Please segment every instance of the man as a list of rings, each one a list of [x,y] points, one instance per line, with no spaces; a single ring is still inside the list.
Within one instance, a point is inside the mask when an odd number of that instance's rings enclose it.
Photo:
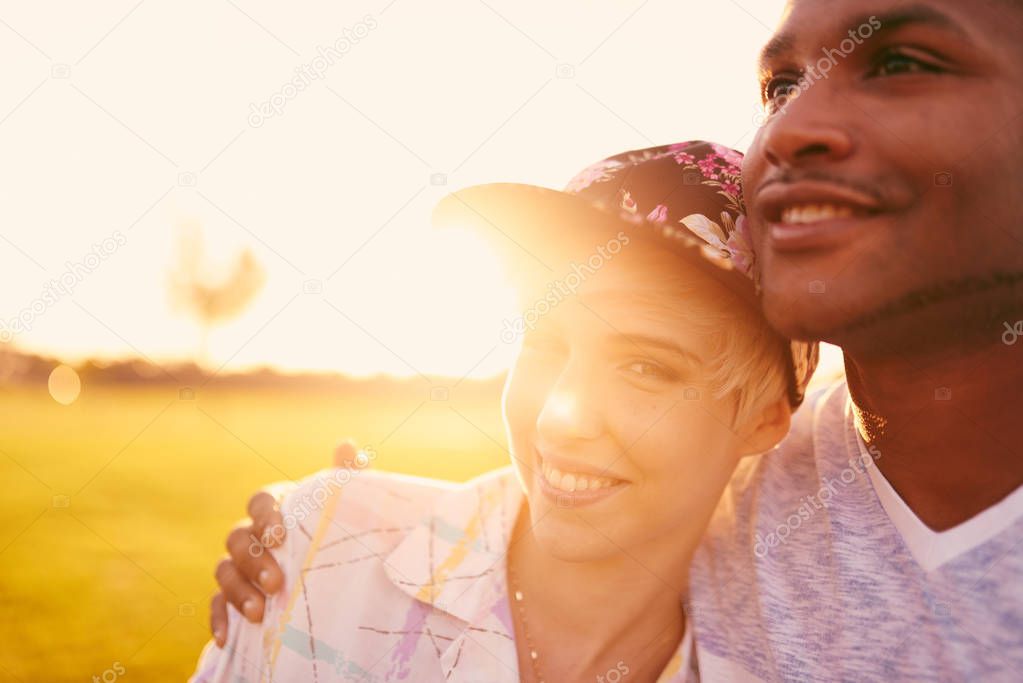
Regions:
[[[770,322],[787,335],[833,342],[844,350],[848,386],[837,386],[811,402],[779,451],[738,472],[692,571],[693,609],[703,678],[816,680],[1016,680],[1023,665],[1023,432],[1023,354],[1002,341],[1006,322],[1023,319],[1023,203],[1014,187],[1023,165],[1023,47],[1019,40],[1023,4],[999,0],[965,3],[954,0],[793,0],[779,30],[763,51],[761,70],[770,117],[751,148],[743,174],[763,286],[762,301]]]
[[[785,336],[833,342],[844,350],[847,380],[808,400],[781,447],[737,472],[692,568],[692,617],[701,674],[705,680],[1015,680],[1023,666],[1023,431],[1023,345],[1004,342],[1006,328],[1023,319],[1023,200],[1016,191],[1023,165],[1023,2],[1009,0],[792,0],[777,32],[763,51],[761,70],[770,115],[750,149],[744,173],[765,312]],[[218,576],[228,598],[254,619],[261,613],[259,592],[241,576],[261,577],[268,592],[280,586],[280,575],[266,557],[247,557],[247,529],[238,529],[230,541],[237,564],[223,564]],[[255,498],[258,531],[276,519],[266,496]],[[222,628],[223,595],[214,604],[214,628]]]

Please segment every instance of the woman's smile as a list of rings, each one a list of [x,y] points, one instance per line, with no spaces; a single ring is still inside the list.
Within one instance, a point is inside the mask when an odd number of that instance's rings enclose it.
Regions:
[[[626,488],[631,482],[609,475],[611,474],[583,464],[575,464],[562,459],[545,458],[539,450],[535,450],[537,466],[534,470],[534,478],[540,491],[559,506],[571,506],[584,505],[603,500]]]

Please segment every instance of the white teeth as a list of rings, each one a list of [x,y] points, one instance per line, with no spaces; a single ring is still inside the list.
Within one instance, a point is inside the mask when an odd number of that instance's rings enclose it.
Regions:
[[[605,477],[597,477],[575,472],[565,473],[545,462],[544,462],[541,469],[543,477],[554,488],[567,492],[593,490],[605,488],[615,485],[619,481]]]
[[[547,475],[548,480],[554,488],[560,488],[561,486],[562,473],[551,468]]]
[[[788,224],[807,224],[830,219],[851,217],[854,213],[852,207],[832,204],[810,204],[786,208],[782,213],[782,222]]]

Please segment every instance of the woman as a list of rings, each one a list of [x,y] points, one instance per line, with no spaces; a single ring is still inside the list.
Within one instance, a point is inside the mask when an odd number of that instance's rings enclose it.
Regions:
[[[816,348],[779,338],[760,315],[755,293],[753,259],[744,231],[738,153],[709,143],[685,143],[618,155],[587,168],[562,192],[522,185],[492,185],[466,189],[441,202],[438,223],[473,224],[503,240],[524,301],[521,348],[505,387],[502,406],[514,465],[462,485],[364,471],[340,485],[330,472],[309,479],[286,497],[280,508],[285,519],[301,519],[274,556],[285,572],[285,589],[268,599],[263,625],[246,623],[234,611],[226,646],[208,645],[193,680],[548,681],[588,680],[683,681],[691,673],[684,604],[689,560],[737,461],[767,451],[784,436],[816,361]]]

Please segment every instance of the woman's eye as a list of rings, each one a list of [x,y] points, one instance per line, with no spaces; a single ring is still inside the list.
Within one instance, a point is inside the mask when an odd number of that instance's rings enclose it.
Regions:
[[[937,73],[942,70],[935,65],[901,52],[894,51],[884,54],[875,63],[870,75],[880,77],[924,73]]]
[[[636,361],[626,365],[625,368],[627,372],[640,377],[667,380],[674,379],[674,374],[662,366],[657,364],[645,361]]]

